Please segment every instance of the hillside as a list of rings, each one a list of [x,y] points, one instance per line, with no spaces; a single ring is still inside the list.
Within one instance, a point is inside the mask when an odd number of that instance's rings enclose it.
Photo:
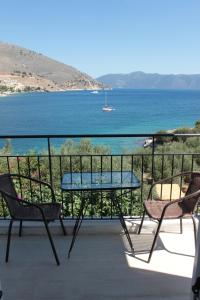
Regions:
[[[102,88],[102,85],[86,74],[81,72],[70,66],[47,57],[39,53],[13,45],[0,42],[0,86],[4,88],[6,87],[12,91],[34,90],[51,91],[86,89],[98,89]]]
[[[163,75],[155,73],[146,73],[138,71],[139,72],[134,72],[127,74],[108,74],[97,78],[98,81],[109,86],[113,88],[122,88],[145,89],[200,89],[200,74],[192,75],[187,75],[181,74],[177,75],[171,74],[167,75]]]

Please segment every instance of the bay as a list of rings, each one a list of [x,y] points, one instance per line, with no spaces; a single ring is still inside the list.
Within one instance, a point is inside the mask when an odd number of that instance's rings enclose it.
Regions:
[[[134,133],[154,133],[161,129],[165,130],[180,127],[193,127],[195,122],[200,119],[200,91],[182,90],[136,90],[115,89],[107,91],[108,104],[116,108],[111,112],[103,112],[105,94],[103,90],[95,94],[90,91],[76,91],[45,93],[37,93],[17,94],[0,98],[0,135],[41,134],[88,134],[109,133],[113,134]],[[132,149],[141,144],[140,140],[119,138],[117,139],[94,139],[92,143],[97,144],[109,145],[114,153],[120,152],[126,149]],[[39,151],[47,147],[47,142],[39,139],[36,141],[31,140],[29,141],[22,140],[12,141],[14,153],[22,153],[32,149]],[[58,147],[63,143],[63,140],[55,140],[51,142]]]

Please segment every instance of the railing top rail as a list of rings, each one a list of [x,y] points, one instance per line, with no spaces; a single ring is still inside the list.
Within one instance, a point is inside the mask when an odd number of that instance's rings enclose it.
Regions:
[[[140,134],[138,133],[136,134],[53,134],[49,135],[45,134],[36,135],[38,134],[29,135],[25,134],[19,135],[0,135],[0,139],[21,139],[34,138],[32,139],[39,138],[37,139],[44,138],[50,139],[53,138],[101,138],[118,138],[122,137],[126,138],[137,137],[150,137],[154,138],[159,137],[183,137],[181,136],[188,137],[200,137],[200,133],[186,134],[180,134],[166,133],[162,134],[158,133],[144,133]]]
[[[52,159],[53,158],[57,158],[61,157],[65,158],[74,157],[107,157],[132,157],[138,157],[136,156],[143,157],[152,156],[152,153],[132,153],[128,154],[124,153],[120,154],[82,154],[79,153],[75,154],[51,154]],[[50,156],[47,154],[37,154],[33,155],[25,154],[20,154],[16,155],[12,154],[7,155],[5,154],[1,155],[0,153],[0,158],[36,158],[38,157],[43,158],[47,158]],[[193,153],[194,152],[188,153],[184,152],[180,152],[174,153],[176,152],[171,153],[166,152],[164,153],[154,153],[155,156],[181,156],[185,155],[190,156],[199,156],[200,154],[199,152]]]

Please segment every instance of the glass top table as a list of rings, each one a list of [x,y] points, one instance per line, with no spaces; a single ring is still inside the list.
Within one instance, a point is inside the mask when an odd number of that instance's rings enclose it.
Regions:
[[[61,187],[63,191],[68,191],[99,190],[106,190],[129,189],[134,189],[140,187],[140,182],[133,172],[129,171],[105,171],[101,172],[71,172],[73,173],[68,172],[64,173]]]
[[[140,182],[136,176],[132,171],[102,171],[98,172],[64,172],[62,180],[61,188],[64,193],[64,191],[68,192],[79,191],[81,192],[81,200],[79,212],[74,226],[72,239],[68,254],[68,258],[69,258],[77,236],[86,212],[87,206],[90,200],[89,198],[92,197],[92,193],[86,195],[86,197],[83,196],[83,192],[92,191],[109,191],[111,200],[116,208],[122,227],[123,228],[131,249],[134,251],[131,239],[124,218],[121,206],[121,197],[131,191],[140,187]],[[120,196],[117,196],[116,190],[128,190],[128,192],[120,193]]]

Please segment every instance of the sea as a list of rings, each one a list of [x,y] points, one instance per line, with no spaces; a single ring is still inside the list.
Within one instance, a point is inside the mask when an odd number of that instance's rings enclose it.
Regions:
[[[114,89],[106,91],[108,104],[115,109],[110,112],[103,112],[102,109],[105,99],[105,91],[98,91],[98,93],[93,93],[90,91],[76,91],[41,93],[25,93],[15,94],[5,97],[0,97],[0,135],[65,134],[114,134],[137,133],[142,134],[151,133],[155,133],[160,130],[168,130],[180,127],[193,127],[196,121],[200,119],[200,91],[196,90],[148,90],[140,89],[136,90],[128,89]],[[142,145],[144,139],[122,138],[109,139],[102,138],[90,140],[95,145],[105,145],[109,147],[113,153],[132,150]],[[38,152],[44,151],[47,147],[47,141],[39,139],[35,140],[21,140],[12,140],[13,154],[20,154],[25,153],[31,149]],[[64,143],[64,139],[52,139],[51,144],[58,149]],[[5,141],[0,139],[0,147],[3,147]]]

